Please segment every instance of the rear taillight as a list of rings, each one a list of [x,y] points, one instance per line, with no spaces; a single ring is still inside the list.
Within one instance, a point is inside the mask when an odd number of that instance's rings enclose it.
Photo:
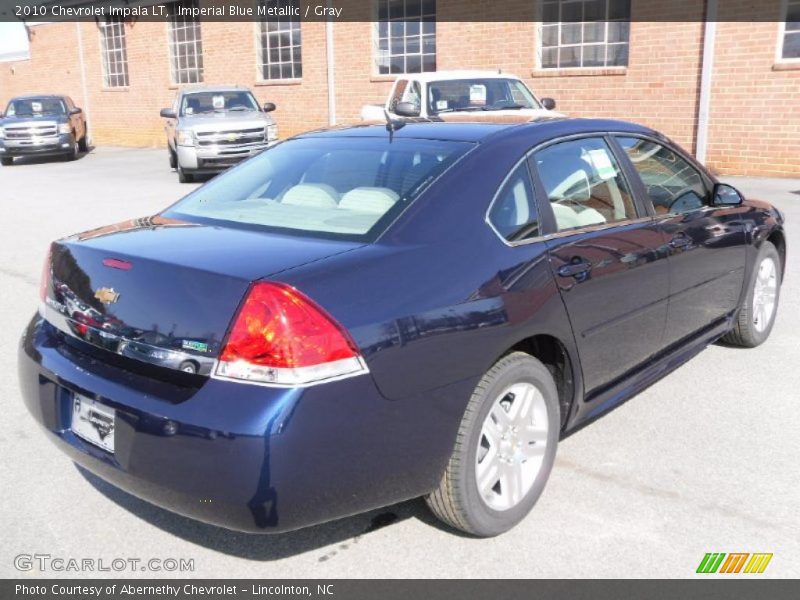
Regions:
[[[51,251],[49,248],[42,268],[39,294],[41,302],[45,304],[48,293],[51,276]]]
[[[346,331],[321,307],[293,287],[273,282],[259,282],[252,286],[232,325],[215,371],[216,377],[258,383],[285,386],[305,385],[359,374],[367,371],[356,345]]]

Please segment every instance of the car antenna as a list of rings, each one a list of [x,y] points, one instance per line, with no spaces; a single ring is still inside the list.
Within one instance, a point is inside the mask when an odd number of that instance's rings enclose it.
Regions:
[[[389,140],[391,144],[393,137],[393,133],[398,130],[405,126],[406,123],[404,121],[393,119],[387,109],[384,107],[383,111],[386,119],[386,128],[389,133]]]

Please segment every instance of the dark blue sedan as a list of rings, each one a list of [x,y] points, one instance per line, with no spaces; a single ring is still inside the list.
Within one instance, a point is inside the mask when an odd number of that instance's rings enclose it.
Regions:
[[[284,142],[204,185],[162,213],[76,235],[53,243],[43,272],[40,309],[23,336],[19,357],[21,387],[30,412],[72,460],[121,488],[175,512],[235,530],[278,533],[424,495],[435,515],[454,527],[482,537],[501,533],[521,521],[540,497],[553,465],[558,439],[637,393],[717,340],[752,348],[768,338],[777,309],[786,250],[781,212],[718,181],[669,139],[650,129],[619,121],[562,119],[528,124],[400,123],[313,132]]]

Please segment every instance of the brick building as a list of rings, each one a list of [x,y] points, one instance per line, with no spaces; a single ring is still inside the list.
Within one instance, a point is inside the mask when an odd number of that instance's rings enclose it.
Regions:
[[[721,173],[800,177],[800,0],[513,0],[508,3],[531,17],[519,22],[486,20],[487,4],[454,0],[372,0],[373,22],[293,22],[285,19],[256,22],[109,20],[28,25],[29,58],[0,61],[0,104],[14,95],[34,91],[65,92],[86,110],[94,143],[139,146],[165,144],[159,109],[168,106],[182,82],[235,83],[252,86],[259,100],[276,102],[281,138],[331,123],[357,123],[362,104],[383,102],[397,72],[438,69],[501,69],[524,78],[536,95],[556,97],[559,110],[574,116],[603,116],[638,121],[664,131]],[[183,0],[182,5],[197,6],[198,0]]]

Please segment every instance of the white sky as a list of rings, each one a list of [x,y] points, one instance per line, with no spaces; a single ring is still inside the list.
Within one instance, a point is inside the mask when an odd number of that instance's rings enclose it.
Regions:
[[[7,56],[16,55],[23,52],[27,54],[28,48],[28,39],[23,23],[0,22],[0,62]]]

